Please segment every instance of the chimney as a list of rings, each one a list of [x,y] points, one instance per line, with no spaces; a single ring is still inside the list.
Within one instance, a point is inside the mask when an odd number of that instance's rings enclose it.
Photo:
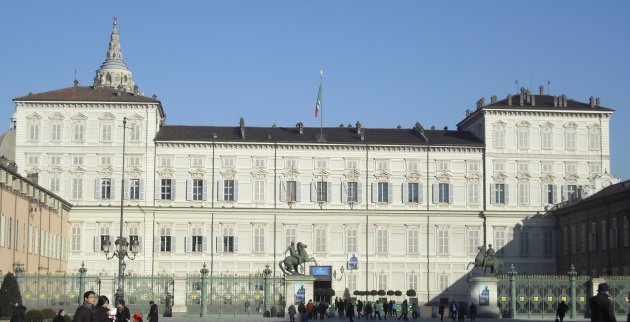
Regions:
[[[491,98],[491,104],[496,103],[497,101],[497,97],[496,95],[492,95]]]
[[[362,141],[366,140],[365,139],[365,132],[363,131],[360,135],[361,142]]]
[[[523,90],[521,90],[521,94],[519,96],[519,105],[521,106],[525,105],[524,104],[525,95]]]
[[[593,108],[595,107],[595,98],[592,96],[591,95],[589,99],[590,107]]]
[[[296,125],[296,126],[299,130],[299,134],[303,134],[304,127],[302,122],[298,122]]]
[[[245,118],[241,117],[239,123],[240,125],[241,139],[245,140],[245,124],[244,119]]]
[[[416,122],[414,128],[418,133],[423,134],[424,134],[424,129],[422,125],[418,122]]]
[[[561,97],[561,106],[563,107],[567,107],[567,98],[565,94],[562,94]]]
[[[508,106],[511,106],[512,104],[512,95],[510,94],[508,94],[507,98],[508,102]]]
[[[554,96],[553,107],[558,107],[558,97],[556,96]]]
[[[600,103],[600,98],[598,97],[596,97],[595,102],[596,107],[600,107],[601,106]]]
[[[535,106],[535,95],[530,95],[531,101],[531,105],[532,107]]]
[[[444,126],[444,131],[448,131],[448,126]]]
[[[358,135],[362,134],[363,130],[362,132],[362,127],[360,122],[358,120],[356,123],[357,134],[360,134]]]
[[[544,85],[540,85],[539,88],[539,95],[545,95],[544,92]]]

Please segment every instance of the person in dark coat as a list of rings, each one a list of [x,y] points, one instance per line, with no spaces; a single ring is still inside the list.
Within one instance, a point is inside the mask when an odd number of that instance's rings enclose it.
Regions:
[[[293,304],[288,307],[288,313],[290,318],[290,322],[295,322],[295,318],[296,310],[295,306]]]
[[[346,302],[346,315],[349,319],[349,322],[354,322],[355,311],[352,303],[348,302],[347,304]]]
[[[300,316],[300,322],[304,322],[307,321],[307,310],[305,305],[303,301],[302,300],[298,306],[298,312]]]
[[[119,300],[117,305],[116,316],[116,322],[129,322],[131,318],[130,311],[128,307],[126,307],[126,304],[124,300]]]
[[[612,301],[610,297],[609,291],[609,287],[607,283],[603,283],[598,285],[597,295],[589,299],[589,305],[591,312],[591,322],[616,322],[616,318],[613,310],[613,306]]]
[[[110,322],[113,320],[112,319],[109,313],[110,313],[109,304],[109,300],[106,296],[102,295],[98,297],[98,299],[96,307],[94,309],[94,317],[93,321],[96,322]]]
[[[65,322],[65,310],[63,309],[61,309],[58,311],[58,315],[57,315],[53,318],[52,322]]]
[[[78,307],[73,318],[73,322],[95,322],[93,308],[96,301],[96,297],[94,291],[86,291],[83,296],[84,299],[83,304]]]
[[[25,307],[20,303],[15,303],[14,306],[13,312],[11,316],[10,322],[26,322],[26,307]]]
[[[568,307],[565,301],[561,301],[561,303],[559,303],[557,309],[556,314],[560,322],[563,322],[563,320],[565,316],[567,311],[568,311]]]
[[[148,318],[148,322],[158,322],[158,309],[157,304],[154,303],[154,301],[150,301],[149,303],[150,305],[150,309],[149,313],[147,317]]]
[[[471,303],[468,310],[469,315],[471,322],[474,322],[476,319],[477,312],[477,308],[475,304],[473,303]]]
[[[444,316],[445,306],[444,304],[440,304],[439,308],[438,309],[438,313],[440,316],[440,320],[443,321]]]

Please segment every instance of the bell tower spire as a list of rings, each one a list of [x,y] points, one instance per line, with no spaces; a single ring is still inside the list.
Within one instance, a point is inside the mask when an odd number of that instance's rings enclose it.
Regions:
[[[128,92],[137,92],[137,87],[132,78],[132,73],[124,62],[121,50],[120,39],[117,28],[117,17],[114,15],[113,28],[109,42],[109,46],[105,60],[97,71],[94,80],[94,87],[103,87],[112,88]]]

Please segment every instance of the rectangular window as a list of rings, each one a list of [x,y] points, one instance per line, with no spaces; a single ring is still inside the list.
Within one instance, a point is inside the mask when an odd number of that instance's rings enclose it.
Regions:
[[[129,190],[129,199],[132,200],[136,200],[140,199],[140,179],[130,179],[128,184]]]
[[[204,188],[204,180],[200,179],[193,179],[192,182],[192,200],[198,201],[203,200]]]
[[[568,150],[575,150],[576,148],[577,139],[577,135],[574,129],[572,130],[567,130],[567,132],[565,132],[565,149]]]
[[[160,199],[163,200],[171,200],[172,198],[172,179],[161,179],[160,192]]]
[[[589,163],[589,173],[590,175],[594,175],[601,174],[601,163]]]
[[[296,181],[286,181],[286,201],[289,202],[296,202],[297,200],[297,186]]]
[[[50,190],[55,193],[59,193],[60,191],[60,178],[56,176],[52,177],[50,177]]]
[[[474,205],[479,204],[479,194],[480,196],[479,188],[479,184],[477,183],[469,183],[467,185],[468,199],[468,203]]]
[[[78,155],[74,155],[72,159],[73,161],[73,165],[76,166],[82,166],[84,163],[84,156]]]
[[[416,274],[408,274],[407,277],[407,289],[410,290],[417,290],[418,288],[418,275]],[[381,288],[384,290],[385,290],[385,288]]]
[[[226,201],[235,201],[235,180],[224,180],[223,183],[223,200]]]
[[[130,224],[128,227],[128,235],[129,239],[128,239],[130,243],[134,241],[138,243],[140,251],[142,249],[142,245],[140,243],[139,228],[137,224]]]
[[[112,250],[111,248],[115,246],[114,245],[112,240],[110,240],[110,227],[107,225],[101,225],[99,231],[100,229],[100,237],[99,235],[100,243],[100,251],[105,251],[108,243],[110,244],[110,249],[108,250]]]
[[[389,161],[387,160],[376,160],[375,169],[379,171],[385,171],[389,169]]]
[[[348,228],[346,231],[346,252],[357,252],[358,250],[358,230],[355,228]]]
[[[580,239],[581,251],[582,253],[586,253],[587,251],[587,242],[586,225],[584,224],[582,224],[580,228]]]
[[[505,162],[503,161],[494,161],[493,166],[494,172],[505,172]]]
[[[62,124],[59,122],[55,122],[51,124],[51,141],[54,142],[60,142],[62,137],[61,132],[62,134]]]
[[[347,278],[347,285],[348,289],[351,289],[356,290],[357,288],[357,275],[359,274],[346,274]]]
[[[253,160],[254,165],[253,163],[254,168],[261,169],[265,169],[266,167],[266,160],[263,158],[254,158]]]
[[[112,137],[113,125],[110,123],[105,123],[101,125],[101,137],[100,135],[101,142],[110,142],[112,141]]]
[[[326,252],[326,227],[320,226],[319,226],[315,228],[315,252],[319,253],[323,253]]]
[[[529,256],[529,232],[527,231],[521,231],[520,234],[520,255],[523,256]]]
[[[234,168],[235,166],[235,158],[233,157],[224,157],[221,159],[222,163],[222,167],[225,168]]]
[[[81,226],[79,225],[72,225],[71,238],[71,251],[76,252],[80,251],[81,249]]]
[[[350,202],[358,202],[358,182],[348,182],[346,183],[347,191],[347,201]]]
[[[519,204],[522,205],[529,205],[529,193],[530,189],[529,182],[519,182],[518,185],[518,196]]]
[[[103,178],[101,179],[100,180],[100,191],[99,195],[101,199],[111,199],[112,197],[112,179],[108,178]]]
[[[437,232],[437,253],[440,255],[448,255],[449,253],[449,232],[450,231],[445,228],[439,228]]]
[[[29,122],[28,127],[29,130],[28,139],[29,142],[37,142],[39,139],[39,122]]]
[[[285,159],[285,169],[297,169],[298,167],[298,160],[296,159]]]
[[[191,247],[191,251],[194,252],[203,252],[203,231],[202,227],[194,227],[192,228]]]
[[[141,139],[141,126],[139,123],[133,122],[128,125],[129,131],[129,141],[132,142],[139,142]]]
[[[577,174],[577,164],[575,163],[566,163],[565,166],[565,173],[568,174]]]
[[[388,288],[388,283],[387,274],[382,273],[377,275],[377,285],[379,290],[387,290]]]
[[[546,203],[549,204],[555,204],[557,201],[557,196],[556,198],[557,190],[556,185],[552,184],[547,184],[546,187]]]
[[[172,245],[171,227],[161,226],[160,229],[160,251],[163,252],[173,252]]]
[[[450,193],[450,184],[448,183],[439,183],[438,186],[438,203],[450,203],[451,198]]]
[[[382,203],[388,203],[389,201],[388,196],[389,198],[389,183],[387,182],[378,182],[377,185],[377,202]]]
[[[27,160],[27,165],[38,165],[39,163],[39,156],[35,155],[28,155]]]
[[[204,157],[202,156],[191,156],[190,159],[190,166],[195,168],[204,167]]]
[[[492,197],[495,204],[507,204],[506,193],[507,184],[494,184],[493,187],[494,192]]]
[[[257,202],[264,202],[265,200],[265,181],[263,180],[255,180],[254,183],[254,201]]]
[[[529,133],[528,129],[518,129],[517,132],[517,145],[518,149],[528,149],[529,147]]]
[[[414,160],[407,160],[406,163],[407,167],[407,171],[419,171],[420,169],[420,161]]]
[[[60,166],[61,164],[61,156],[59,155],[50,155],[49,158],[50,161],[49,162],[51,166]]]
[[[130,166],[136,167],[140,167],[141,165],[142,156],[140,155],[129,155],[127,158],[127,165]]]
[[[410,203],[419,203],[419,183],[415,182],[409,182],[411,183],[407,183],[407,202]]]
[[[578,194],[578,186],[576,185],[565,185],[564,187],[566,191],[565,192],[565,201],[570,201],[575,200],[579,197]]]
[[[359,167],[359,160],[346,160],[346,169],[358,169]]]
[[[588,138],[589,150],[599,150],[600,148],[601,143],[600,138],[600,132],[598,128],[592,128],[594,129],[589,129]]]
[[[494,243],[497,254],[502,255],[503,255],[504,251],[504,248],[506,244],[506,239],[505,228],[503,227],[495,227],[494,230]]]
[[[318,159],[316,160],[314,165],[316,170],[323,170],[328,169],[328,160],[322,159]]]
[[[494,135],[494,142],[495,148],[500,149],[504,148],[505,146],[505,131],[503,130],[495,130]]]
[[[285,228],[285,242],[286,246],[292,245],[290,244],[296,242],[296,233],[297,229],[295,227],[291,226]]]
[[[594,252],[596,250],[597,246],[597,231],[596,224],[597,223],[593,222],[591,224],[591,229],[589,239],[590,243],[589,246],[589,250],[590,252]]]
[[[480,170],[480,166],[479,162],[475,161],[470,161],[472,162],[467,162],[467,171],[470,172],[479,172]]]
[[[480,230],[476,227],[469,227],[467,231],[468,235],[468,254],[470,255],[474,255],[478,253],[478,248],[481,244],[480,239]]]
[[[529,173],[529,163],[525,162],[518,162],[518,172],[521,173]]]
[[[83,185],[83,178],[81,177],[74,177],[72,180],[72,198],[75,199],[82,199]]]
[[[607,244],[607,224],[606,220],[602,220],[601,225],[601,250],[606,250],[608,245]]]
[[[418,254],[419,252],[419,230],[415,228],[414,228],[407,230],[407,253],[410,254]]]
[[[449,162],[447,161],[437,161],[437,171],[448,172],[450,167],[449,166]]]
[[[316,191],[316,201],[319,202],[328,202],[327,198],[328,192],[328,182],[317,181],[316,183],[315,181]]]
[[[73,142],[82,142],[84,141],[85,133],[85,126],[83,122],[77,122],[73,124]]]
[[[112,158],[114,158],[110,155],[103,155],[99,156],[99,165],[103,167],[112,166]]]
[[[171,167],[173,162],[173,158],[172,156],[162,155],[164,156],[159,156],[160,163],[158,164],[162,167]]]
[[[223,229],[224,233],[223,238],[223,252],[235,252],[236,250],[236,239],[234,235],[233,228],[229,227],[227,227]]]
[[[382,227],[380,227],[376,229],[376,253],[381,254],[387,254],[388,252],[388,230]]]
[[[552,174],[553,172],[553,163],[551,162],[542,162],[541,165],[541,172],[544,174]]]
[[[541,134],[541,148],[546,150],[548,149],[552,149],[553,147],[553,136],[552,132],[547,130],[548,131],[542,131]]]
[[[265,251],[265,232],[264,227],[259,226],[254,228],[254,252],[256,252],[260,253]]]

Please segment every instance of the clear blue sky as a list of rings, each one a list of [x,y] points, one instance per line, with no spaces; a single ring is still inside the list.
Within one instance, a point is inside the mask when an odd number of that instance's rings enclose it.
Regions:
[[[616,110],[611,123],[612,173],[624,179],[630,179],[630,151],[627,140],[630,113],[624,96],[630,91],[630,1],[212,1],[1,1],[0,6],[0,80],[0,130],[6,130],[14,108],[11,99],[31,92],[39,92],[72,86],[75,68],[80,84],[89,85],[105,56],[114,14],[118,16],[124,59],[134,74],[134,79],[147,96],[157,94],[165,108],[168,124],[205,125],[237,125],[241,116],[251,126],[292,126],[301,120],[307,126],[319,126],[319,120],[313,117],[320,68],[324,69],[324,127],[359,122],[366,127],[411,127],[417,120],[426,127],[446,125],[453,129],[480,97],[505,96],[516,91],[515,79],[522,85],[534,89],[550,80],[552,94],[566,94],[571,98],[587,102],[589,96],[600,96],[603,105]]]

